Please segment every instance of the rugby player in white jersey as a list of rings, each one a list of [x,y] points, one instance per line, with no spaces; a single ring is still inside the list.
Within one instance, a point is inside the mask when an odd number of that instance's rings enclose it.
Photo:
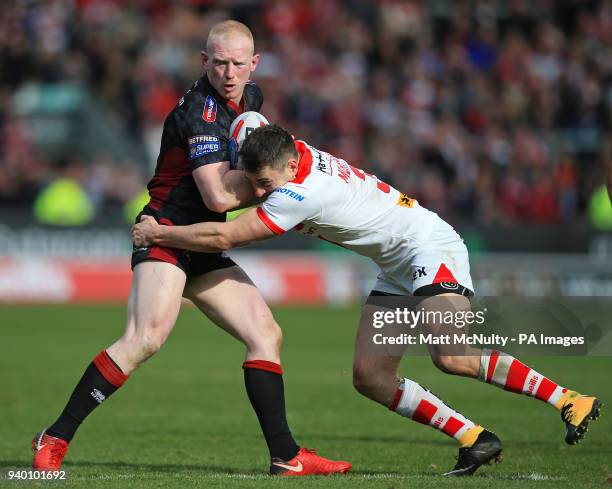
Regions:
[[[217,252],[279,235],[292,229],[330,241],[372,259],[380,267],[380,275],[371,295],[426,296],[420,304],[425,305],[435,297],[445,296],[452,300],[452,308],[470,309],[469,297],[473,294],[467,250],[462,239],[448,223],[404,194],[344,161],[298,140],[278,126],[271,125],[256,129],[245,139],[240,152],[242,165],[258,196],[267,197],[263,204],[226,223],[213,222],[182,226],[165,226],[146,216],[133,229],[134,240],[138,246],[165,246],[203,252]],[[483,464],[500,458],[502,446],[498,437],[451,408],[435,395],[410,379],[397,376],[401,356],[375,355],[371,348],[372,336],[367,333],[362,320],[357,335],[353,375],[355,387],[361,394],[412,420],[428,425],[457,440],[460,446],[457,464],[446,475],[471,475]],[[532,369],[510,355],[493,350],[472,349],[470,355],[450,355],[431,349],[433,363],[445,373],[475,378],[513,392],[537,398],[554,406],[560,413],[566,427],[566,442],[573,445],[584,436],[589,421],[598,417],[601,403],[597,398],[566,389]],[[366,305],[362,314],[372,316]]]

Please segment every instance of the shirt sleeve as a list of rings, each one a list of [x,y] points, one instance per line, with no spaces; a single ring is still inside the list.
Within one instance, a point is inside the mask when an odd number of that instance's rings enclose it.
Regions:
[[[203,112],[206,104],[216,103],[212,97],[207,97],[205,102],[195,98],[185,103],[183,108],[177,116],[179,120],[180,136],[186,148],[188,160],[192,171],[204,165],[225,161],[230,161],[230,153],[228,137],[228,130],[217,120],[209,122],[203,119]],[[213,110],[216,112],[216,105]]]
[[[314,193],[307,188],[292,184],[288,184],[275,190],[257,210],[257,214],[267,227],[276,234],[281,234],[293,228],[305,220],[313,219],[320,215],[321,211],[321,205],[319,200]]]

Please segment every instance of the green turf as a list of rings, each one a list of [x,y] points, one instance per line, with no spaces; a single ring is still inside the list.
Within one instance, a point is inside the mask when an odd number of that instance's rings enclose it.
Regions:
[[[483,468],[471,479],[449,480],[437,475],[453,465],[457,445],[446,436],[398,416],[359,396],[352,388],[351,371],[354,328],[358,318],[358,309],[275,309],[275,313],[285,332],[283,364],[290,426],[299,442],[327,456],[351,460],[355,468],[350,476],[283,480],[266,477],[267,451],[244,391],[241,367],[243,348],[234,340],[214,327],[193,308],[184,308],[176,328],[164,348],[127,382],[126,386],[88,419],[71,445],[65,466],[70,478],[59,487],[182,487],[240,487],[411,488],[426,487],[509,488],[606,487],[612,470],[612,416],[605,410],[581,445],[572,448],[563,444],[563,428],[557,413],[543,403],[501,391],[469,379],[454,378],[437,371],[426,358],[406,359],[402,372],[432,390],[465,415],[497,432],[505,442],[503,464]],[[122,307],[0,307],[0,472],[30,466],[29,442],[34,433],[54,420],[90,359],[121,334],[124,311]],[[566,385],[612,400],[612,358],[540,358],[529,360],[533,367]],[[16,487],[20,484],[0,479],[1,487]],[[49,482],[31,482],[27,485],[48,486]]]

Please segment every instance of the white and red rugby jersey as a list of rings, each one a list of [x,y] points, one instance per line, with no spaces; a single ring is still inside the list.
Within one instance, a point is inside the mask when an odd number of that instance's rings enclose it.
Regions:
[[[299,166],[295,179],[272,192],[267,199],[257,210],[258,217],[274,232],[280,234],[293,228],[304,234],[314,236],[332,242],[370,258],[384,270],[391,270],[405,263],[405,257],[424,245],[437,222],[442,221],[436,214],[419,205],[417,201],[408,197],[375,177],[351,166],[345,161],[298,140],[295,144],[299,155]]]

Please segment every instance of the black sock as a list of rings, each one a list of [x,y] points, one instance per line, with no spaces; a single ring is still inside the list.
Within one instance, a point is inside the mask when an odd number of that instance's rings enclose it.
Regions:
[[[286,419],[284,395],[284,387],[281,366],[275,363],[261,360],[249,361],[243,363],[245,384],[249,399],[256,413],[272,458],[278,458],[287,461],[295,457],[300,448],[293,438]]]
[[[70,442],[79,426],[88,415],[123,384],[127,377],[108,355],[104,349],[89,365],[74,390],[66,406],[59,417],[45,432],[51,436],[57,437]]]

